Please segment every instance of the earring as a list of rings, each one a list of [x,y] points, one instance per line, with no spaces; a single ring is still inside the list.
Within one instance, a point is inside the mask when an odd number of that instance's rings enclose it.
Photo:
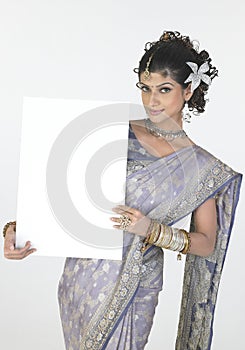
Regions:
[[[185,122],[190,123],[191,121],[191,115],[188,107],[188,103],[186,101],[184,107],[182,110],[182,120]]]

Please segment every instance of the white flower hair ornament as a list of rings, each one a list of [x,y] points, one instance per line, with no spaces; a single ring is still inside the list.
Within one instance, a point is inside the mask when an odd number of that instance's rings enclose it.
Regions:
[[[204,62],[198,69],[198,65],[196,63],[192,62],[186,62],[187,65],[192,69],[193,73],[191,73],[184,83],[192,82],[191,83],[191,92],[192,92],[200,85],[201,81],[202,81],[208,85],[212,84],[211,83],[211,78],[206,74],[205,73],[209,71],[209,66],[208,62]]]

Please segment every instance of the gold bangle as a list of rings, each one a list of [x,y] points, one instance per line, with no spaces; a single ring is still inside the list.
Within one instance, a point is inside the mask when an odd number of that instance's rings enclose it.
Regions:
[[[167,230],[165,231],[168,231],[168,241],[165,246],[164,248],[166,249],[170,249],[170,247],[173,237],[173,228],[168,226],[167,225]]]
[[[187,254],[189,252],[191,245],[191,243],[190,234],[186,231],[182,229],[180,230],[183,232],[185,239],[185,244],[184,249],[180,252],[183,254]]]
[[[10,225],[15,225],[16,227],[16,221],[12,221],[14,222],[10,222],[6,223],[3,229],[3,236],[5,239],[6,233],[7,230]],[[14,226],[14,230],[15,232],[15,228]]]
[[[148,241],[150,244],[154,244],[157,240],[159,236],[161,228],[160,224],[156,221],[155,221],[153,225],[153,228],[149,238]]]
[[[147,250],[148,246],[150,246],[149,241],[151,234],[152,229],[154,224],[154,220],[152,218],[149,225],[149,226],[147,230],[146,236],[144,240],[143,239],[143,244],[141,250],[141,252],[143,252]]]
[[[149,240],[151,233],[154,222],[151,218],[151,220],[149,226],[147,230],[146,236],[143,242],[145,243],[143,244],[148,244],[149,242]]]
[[[165,226],[164,224],[160,224],[160,232],[158,237],[154,244],[157,246],[161,247],[161,242],[164,236],[165,232]]]

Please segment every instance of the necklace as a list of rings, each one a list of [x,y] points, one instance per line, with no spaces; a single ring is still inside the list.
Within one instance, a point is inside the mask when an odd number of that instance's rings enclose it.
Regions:
[[[168,141],[172,141],[177,138],[180,137],[182,138],[187,137],[187,136],[186,132],[182,129],[174,131],[172,130],[165,130],[156,126],[149,118],[145,119],[144,118],[145,124],[145,126],[148,132],[149,132],[155,136],[164,138],[165,139]]]

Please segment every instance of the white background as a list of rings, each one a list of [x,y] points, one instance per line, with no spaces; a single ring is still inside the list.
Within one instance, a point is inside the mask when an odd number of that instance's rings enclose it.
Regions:
[[[202,48],[206,48],[211,54],[214,63],[219,69],[219,77],[214,80],[209,93],[210,100],[204,117],[196,118],[187,129],[190,136],[199,144],[240,172],[244,172],[244,157],[241,147],[244,136],[244,29],[244,1],[212,1],[198,2],[193,0],[188,2],[178,1],[173,2],[136,0],[119,2],[111,0],[96,1],[60,0],[22,0],[0,1],[0,107],[1,129],[0,147],[1,177],[0,225],[15,219],[18,172],[22,100],[23,96],[129,101],[140,103],[139,93],[136,88],[137,77],[131,70],[138,65],[145,42],[158,39],[164,29],[177,30],[199,40]],[[1,257],[0,266],[0,347],[7,350],[26,349],[40,349],[60,350],[64,349],[56,295],[57,283],[63,267],[63,259],[31,257],[21,262],[8,261]],[[245,321],[245,307],[243,302],[245,293],[244,253],[245,240],[244,229],[244,191],[242,191],[230,246],[225,265],[218,298],[214,328],[213,350],[245,349],[244,327]],[[181,274],[183,263],[177,262],[175,254],[166,255],[164,278],[165,284],[147,350],[174,349],[181,284]]]

